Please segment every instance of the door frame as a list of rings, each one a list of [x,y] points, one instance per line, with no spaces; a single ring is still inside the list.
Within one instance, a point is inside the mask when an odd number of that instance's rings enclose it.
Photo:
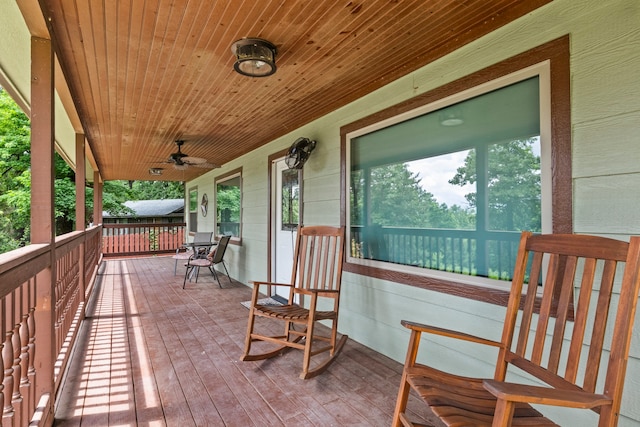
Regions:
[[[268,179],[267,177],[268,193],[267,244],[267,273],[268,281],[274,281],[273,273],[274,247],[273,227],[275,203],[274,199],[275,195],[273,189],[276,177],[273,176],[273,167],[274,163],[284,158],[288,151],[288,147],[268,156],[267,169]],[[303,224],[304,217],[303,213],[304,209],[303,170],[299,169],[299,192],[300,196],[299,213],[300,224]],[[267,292],[268,297],[272,295],[272,290],[270,286]]]

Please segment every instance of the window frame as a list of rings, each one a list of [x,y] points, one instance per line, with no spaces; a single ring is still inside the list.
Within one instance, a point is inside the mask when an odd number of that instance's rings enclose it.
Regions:
[[[220,184],[238,177],[240,190],[240,204],[239,221],[238,228],[239,226],[238,236],[232,236],[228,244],[241,245],[242,243],[242,235],[243,223],[242,219],[243,215],[243,191],[242,168],[238,168],[218,176],[214,180],[214,212],[214,234],[217,240],[221,236],[218,232],[218,194],[217,190],[218,184]]]
[[[198,230],[198,217],[199,213],[198,204],[198,188],[199,187],[195,186],[188,189],[187,194],[186,201],[189,223],[189,234],[195,234]],[[194,209],[192,209],[191,202],[192,193],[195,193],[195,201],[196,201]]]
[[[460,101],[467,92],[492,84],[497,80],[513,77],[520,80],[532,70],[539,70],[542,63],[548,70],[548,78],[540,80],[541,109],[543,104],[548,104],[550,121],[547,128],[541,123],[541,141],[550,140],[551,150],[543,150],[543,163],[550,165],[551,171],[545,171],[542,184],[543,202],[550,200],[551,208],[543,207],[543,232],[572,233],[572,227],[570,90],[569,37],[564,36],[452,82],[344,126],[340,128],[341,144],[341,224],[346,227],[349,219],[349,197],[348,188],[350,168],[349,149],[349,138],[354,135],[362,134],[422,109],[437,109]],[[420,269],[413,267],[351,259],[345,251],[344,270],[353,273],[487,302],[506,305],[508,296],[508,283],[451,273]],[[545,88],[543,80],[549,82]]]

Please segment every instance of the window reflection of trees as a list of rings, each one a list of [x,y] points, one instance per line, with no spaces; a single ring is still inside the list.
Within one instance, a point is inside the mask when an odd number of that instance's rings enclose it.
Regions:
[[[282,230],[292,230],[296,229],[299,223],[299,171],[297,170],[287,169],[282,171]]]
[[[235,176],[228,179],[216,183],[216,235],[229,235],[240,238],[241,199],[241,183],[240,176]]]
[[[446,113],[454,107],[431,111],[351,138],[350,217],[351,257],[484,277],[508,279],[517,248],[520,231],[542,232],[542,211],[539,79],[534,77],[468,99],[454,105],[458,110],[455,123]]]

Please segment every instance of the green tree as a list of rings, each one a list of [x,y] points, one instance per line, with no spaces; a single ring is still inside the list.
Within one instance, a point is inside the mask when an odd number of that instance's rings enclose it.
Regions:
[[[23,245],[28,242],[29,220],[24,220],[22,213],[26,207],[27,213],[30,203],[30,196],[28,192],[24,193],[22,189],[30,187],[30,123],[28,118],[20,109],[4,89],[0,87],[0,252],[5,252]]]
[[[231,222],[239,222],[241,195],[239,187],[231,185],[227,186],[219,185],[216,195],[216,203],[218,211],[218,221]],[[224,212],[227,212],[228,218],[221,218],[224,216]]]
[[[470,193],[465,196],[471,206],[480,210],[485,202],[488,210],[488,229],[494,230],[515,231],[524,230],[541,231],[541,204],[540,159],[534,152],[535,139],[512,140],[506,143],[489,145],[487,156],[488,161],[486,199],[478,200],[477,193]],[[477,154],[475,150],[471,150],[465,161],[465,165],[457,169],[457,174],[448,182],[455,185],[478,184]]]
[[[366,171],[362,170],[352,173],[351,192],[352,204],[351,223],[363,225],[377,224],[383,226],[425,228],[447,228],[468,229],[473,227],[473,213],[458,206],[448,207],[445,203],[439,204],[433,194],[424,189],[421,185],[419,176],[409,170],[405,163],[397,163],[371,168],[369,177],[365,177]],[[368,185],[369,206],[365,207],[364,203],[367,181]],[[364,224],[365,210],[367,208],[369,217],[368,224]]]
[[[0,87],[0,254],[28,244],[30,240],[31,165],[30,146],[30,121],[4,89]],[[170,198],[184,198],[183,183],[155,181],[146,182],[106,181],[103,187],[103,209],[113,214],[128,213],[132,212],[122,204],[126,201],[131,200]],[[71,167],[55,152],[55,208],[56,234],[60,235],[74,230],[76,221],[75,212],[76,201],[75,188],[75,174]],[[90,222],[93,208],[93,188],[87,188],[85,194],[87,205],[85,223]]]
[[[184,198],[184,183],[177,181],[133,181],[131,189],[132,189],[131,196],[135,197],[130,200],[152,200],[173,199]]]

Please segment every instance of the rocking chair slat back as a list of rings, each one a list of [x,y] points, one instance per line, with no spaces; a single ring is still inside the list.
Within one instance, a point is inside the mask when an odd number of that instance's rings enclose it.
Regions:
[[[518,265],[526,265],[522,271],[515,273],[522,275],[529,271],[529,286],[525,280],[518,286],[527,288],[524,297],[521,324],[517,326],[514,321],[514,330],[519,331],[513,358],[519,357],[541,366],[570,383],[575,383],[580,373],[584,374],[581,382],[577,385],[585,391],[594,392],[605,346],[606,326],[610,321],[610,305],[614,288],[615,275],[618,264],[626,261],[628,243],[609,239],[600,239],[593,236],[557,235],[530,236]],[[523,289],[518,291],[512,290],[511,299],[519,299]],[[504,374],[501,366],[496,373],[496,379],[503,380]],[[588,355],[583,354],[586,343],[589,347]],[[505,333],[511,333],[510,328],[505,328]],[[534,336],[530,336],[532,329],[536,330]],[[544,274],[544,281],[538,280]],[[594,305],[594,295],[598,299]],[[509,336],[502,336],[507,341]]]
[[[299,255],[295,258],[292,281],[297,288],[308,290],[340,290],[344,244],[343,238],[337,228],[320,226],[318,227],[304,227],[300,229],[300,235],[297,251]]]

